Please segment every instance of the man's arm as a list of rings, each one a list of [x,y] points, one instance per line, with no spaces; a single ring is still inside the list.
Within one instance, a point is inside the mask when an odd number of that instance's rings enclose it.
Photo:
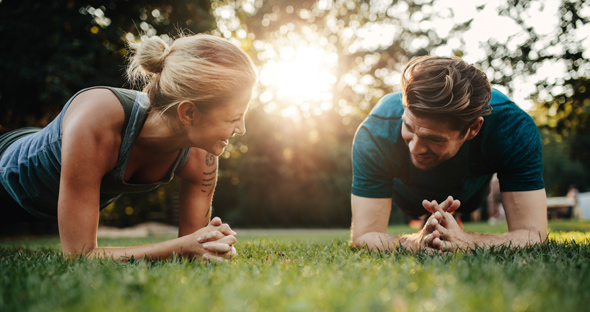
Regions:
[[[509,233],[504,234],[512,243],[512,245],[522,246],[530,244],[541,243],[545,241],[547,237],[547,211],[546,194],[545,189],[531,191],[509,192],[501,192],[502,202],[505,212],[508,225]]]
[[[436,227],[437,231],[440,232],[440,239],[436,238],[432,238],[432,243],[434,247],[443,250],[451,250],[454,248],[464,249],[473,248],[476,246],[491,246],[495,245],[524,246],[545,242],[547,235],[547,217],[546,198],[545,189],[540,190],[513,192],[502,192],[502,201],[506,214],[509,232],[500,235],[463,232],[451,215],[442,211],[437,207],[438,212],[434,214],[439,223]]]
[[[420,233],[404,235],[392,235],[386,233],[390,215],[392,202],[392,198],[369,198],[351,195],[352,216],[351,237],[353,246],[360,248],[367,247],[372,250],[389,251],[393,250],[396,246],[400,245],[407,249],[418,251],[420,243]]]

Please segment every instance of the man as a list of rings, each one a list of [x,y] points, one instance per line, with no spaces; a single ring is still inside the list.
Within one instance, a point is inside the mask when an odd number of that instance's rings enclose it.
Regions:
[[[411,60],[402,73],[402,92],[384,96],[357,130],[353,146],[352,228],[352,241],[355,246],[383,250],[392,250],[398,245],[416,251],[427,248],[445,251],[495,245],[523,246],[544,241],[547,235],[546,198],[542,176],[542,151],[539,131],[530,116],[497,90],[492,90],[484,73],[459,59],[425,56]],[[450,213],[454,211],[464,214],[474,211],[485,200],[493,173],[498,174],[509,232],[501,235],[490,235],[465,232]],[[432,212],[420,233],[399,236],[386,234],[392,203],[414,219]]]

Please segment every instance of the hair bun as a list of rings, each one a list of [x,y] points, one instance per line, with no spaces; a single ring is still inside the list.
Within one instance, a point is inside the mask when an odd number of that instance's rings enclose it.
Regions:
[[[156,74],[161,73],[164,67],[165,60],[171,51],[171,49],[161,38],[157,36],[153,36],[143,41],[137,50],[134,59],[140,67],[144,69],[146,72]]]

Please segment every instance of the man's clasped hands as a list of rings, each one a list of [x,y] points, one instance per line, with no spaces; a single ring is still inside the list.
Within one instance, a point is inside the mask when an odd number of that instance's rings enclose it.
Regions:
[[[453,216],[452,213],[460,207],[460,201],[456,200],[450,195],[446,200],[439,204],[434,200],[432,201],[424,200],[422,204],[425,209],[431,213],[430,217],[426,221],[422,229],[417,235],[417,246],[416,251],[425,250],[433,252],[449,252],[458,249],[464,249],[473,248],[472,244],[473,240],[468,237],[469,233],[465,232],[462,227]]]

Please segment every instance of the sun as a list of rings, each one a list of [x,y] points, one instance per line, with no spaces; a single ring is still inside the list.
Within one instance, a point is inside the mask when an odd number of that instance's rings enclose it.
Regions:
[[[260,75],[260,82],[266,89],[260,96],[261,101],[268,104],[265,109],[278,112],[284,117],[305,117],[312,114],[318,114],[331,108],[333,87],[337,80],[334,73],[338,63],[338,54],[327,51],[317,44],[308,44],[304,45],[280,47],[277,51],[276,57],[267,61],[262,67]]]

